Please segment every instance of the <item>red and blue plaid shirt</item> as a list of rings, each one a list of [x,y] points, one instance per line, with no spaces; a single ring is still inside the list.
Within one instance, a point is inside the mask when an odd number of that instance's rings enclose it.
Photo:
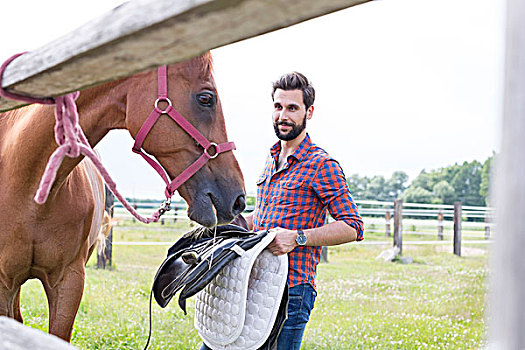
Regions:
[[[253,230],[257,231],[280,227],[292,230],[315,228],[325,225],[327,210],[336,221],[343,221],[357,231],[357,240],[363,240],[363,227],[362,220],[354,203],[340,165],[323,150],[312,143],[308,134],[293,154],[287,158],[287,162],[278,172],[276,167],[281,149],[281,145],[278,141],[271,149],[263,172],[257,183],[257,200],[253,217]],[[321,246],[298,246],[288,254],[289,262],[289,274],[288,279],[289,287],[307,283],[316,288],[315,281],[316,269],[320,259],[321,251]]]

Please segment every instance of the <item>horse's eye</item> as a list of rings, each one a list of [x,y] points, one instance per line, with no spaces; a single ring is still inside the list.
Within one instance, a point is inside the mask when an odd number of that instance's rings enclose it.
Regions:
[[[204,92],[197,94],[196,98],[198,103],[203,106],[207,107],[211,107],[214,105],[215,101],[215,97],[213,93],[209,92]]]

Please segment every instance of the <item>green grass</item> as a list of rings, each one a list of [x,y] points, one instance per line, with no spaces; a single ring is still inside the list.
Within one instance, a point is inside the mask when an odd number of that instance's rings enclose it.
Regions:
[[[485,331],[484,316],[487,270],[487,246],[465,249],[466,255],[460,259],[439,246],[404,246],[404,255],[414,258],[413,264],[387,263],[375,259],[384,247],[347,245],[329,248],[329,263],[318,266],[318,297],[303,339],[303,349],[479,349],[485,347]],[[147,340],[149,291],[156,270],[165,257],[168,246],[113,246],[113,270],[96,270],[94,258],[88,264],[84,296],[76,319],[72,343],[81,349],[141,349]],[[188,302],[188,315],[184,315],[174,300],[165,310],[153,303],[153,336],[150,349],[198,349],[201,342],[193,326],[193,298]],[[143,225],[116,226],[114,230],[114,241],[174,241],[189,228],[181,223],[156,226],[154,231]],[[22,311],[26,325],[47,331],[47,304],[40,282],[33,280],[25,284],[22,290]],[[382,234],[369,234],[370,240],[383,239]]]

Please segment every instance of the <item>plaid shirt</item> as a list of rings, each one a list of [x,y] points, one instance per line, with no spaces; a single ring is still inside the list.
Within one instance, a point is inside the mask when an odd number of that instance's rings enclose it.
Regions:
[[[336,221],[343,221],[357,231],[357,240],[363,240],[363,229],[362,220],[353,201],[343,172],[338,162],[332,158],[322,149],[313,144],[308,134],[293,154],[287,158],[287,162],[278,172],[276,167],[281,149],[281,145],[278,141],[271,149],[263,172],[257,183],[257,201],[253,217],[253,230],[257,231],[280,227],[292,230],[315,228],[325,225],[327,209]],[[288,282],[290,287],[305,283],[309,284],[316,288],[315,281],[316,269],[320,259],[321,251],[321,246],[298,246],[288,254],[289,262],[289,271]]]

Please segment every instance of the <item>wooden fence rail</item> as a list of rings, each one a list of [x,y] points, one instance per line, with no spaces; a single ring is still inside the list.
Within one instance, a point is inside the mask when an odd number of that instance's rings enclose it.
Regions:
[[[124,77],[165,64],[183,61],[215,48],[282,28],[313,18],[366,2],[371,0],[334,0],[328,1],[306,0],[243,0],[139,0],[126,3],[70,33],[34,51],[20,57],[11,63],[5,71],[2,87],[24,94],[35,96],[57,96]],[[22,106],[22,102],[0,99],[0,112]]]
[[[490,243],[493,212],[493,208],[482,207],[464,206],[459,202],[454,205],[447,206],[439,205],[437,211],[435,206],[410,203],[404,203],[400,199],[392,203],[386,202],[375,202],[373,204],[384,207],[379,211],[371,211],[376,214],[384,211],[384,218],[363,216],[365,231],[370,232],[383,232],[380,230],[370,229],[366,227],[377,222],[385,223],[385,236],[393,238],[393,245],[397,253],[402,255],[403,243],[410,245],[417,244],[445,244],[452,243],[454,255],[461,256],[461,244],[466,243],[476,243],[481,244]],[[180,204],[175,215],[169,211],[165,220],[189,220],[184,214],[185,206]],[[437,241],[403,241],[403,235],[437,236]],[[138,211],[146,215],[150,215],[154,208],[158,207],[159,202],[137,204]],[[464,217],[473,217],[468,213],[483,213],[484,222],[463,222]],[[406,227],[422,224],[423,221],[425,227],[435,227],[436,231],[432,232],[419,229],[415,231],[407,230]],[[124,218],[132,220],[132,217],[117,204],[118,208],[115,216],[120,219]],[[408,218],[404,215],[414,216],[415,213],[423,217],[436,217],[436,220],[416,220]],[[323,246],[322,255],[322,262],[328,262],[328,250]],[[369,242],[365,240],[361,245],[383,245],[387,242]],[[483,235],[475,233],[479,231],[469,231],[464,229],[469,227],[483,229]],[[446,221],[444,214],[445,209],[452,212],[447,217],[453,217],[453,221]],[[370,205],[371,201],[359,201],[355,203]],[[463,238],[484,238],[484,240],[463,240]],[[444,241],[445,236],[452,236],[452,241]],[[417,213],[411,207],[416,205],[420,208]],[[444,233],[444,227],[449,227],[451,232]],[[390,233],[393,219],[393,237]],[[248,212],[253,209],[248,208]],[[161,221],[160,225],[165,224]]]

